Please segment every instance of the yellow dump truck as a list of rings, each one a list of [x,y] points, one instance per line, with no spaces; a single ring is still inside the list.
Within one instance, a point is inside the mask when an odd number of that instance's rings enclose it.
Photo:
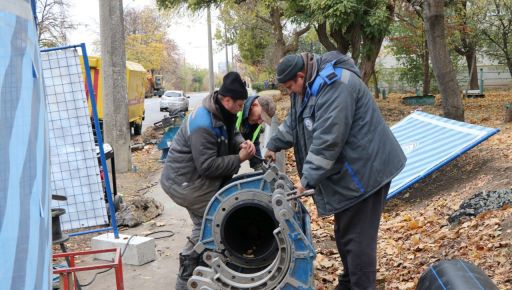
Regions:
[[[134,135],[140,135],[142,130],[142,123],[144,119],[145,110],[144,109],[145,86],[146,78],[146,71],[142,65],[134,62],[126,61],[126,68],[127,91],[128,99],[128,114],[130,127],[133,127]],[[99,120],[103,121],[102,81],[101,72],[101,61],[100,57],[93,56],[89,56],[89,61],[91,77],[95,94]],[[85,72],[83,64],[83,59],[81,58],[82,73],[85,81]],[[91,104],[89,100],[89,112],[92,112]],[[89,93],[86,85],[86,94],[89,99]]]

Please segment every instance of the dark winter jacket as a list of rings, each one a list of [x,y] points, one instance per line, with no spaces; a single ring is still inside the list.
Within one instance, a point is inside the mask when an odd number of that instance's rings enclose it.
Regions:
[[[405,166],[406,158],[398,142],[384,121],[376,104],[366,85],[361,81],[359,71],[355,66],[351,58],[337,52],[330,52],[320,56],[315,56],[319,72],[328,64],[334,61],[334,67],[343,67],[341,77],[329,85],[322,87],[316,96],[312,95],[306,103],[302,105],[302,97],[291,94],[291,110],[275,136],[274,135],[266,146],[269,150],[276,151],[294,147],[297,166],[302,185],[307,188],[315,188],[314,200],[320,215],[329,215],[343,210],[355,204],[373,193],[378,189],[392,180]],[[307,86],[312,85],[314,79]]]
[[[161,178],[161,185],[165,192],[178,204],[186,208],[191,212],[197,215],[202,216],[206,207],[211,199],[224,183],[237,173],[240,167],[239,146],[244,140],[233,124],[226,126],[219,108],[219,104],[215,101],[219,94],[215,92],[203,100],[203,104],[191,113],[184,122],[172,143],[164,167]],[[233,132],[227,132],[229,127]],[[228,136],[233,136],[230,141]]]

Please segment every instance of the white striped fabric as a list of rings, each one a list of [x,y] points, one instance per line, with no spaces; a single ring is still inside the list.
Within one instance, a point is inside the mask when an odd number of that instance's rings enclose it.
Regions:
[[[391,187],[388,196],[389,199],[401,192],[469,150],[498,132],[498,129],[479,126],[453,120],[418,111],[416,111],[398,123],[394,125],[391,129],[407,157],[407,162],[405,167],[400,174],[392,180]]]

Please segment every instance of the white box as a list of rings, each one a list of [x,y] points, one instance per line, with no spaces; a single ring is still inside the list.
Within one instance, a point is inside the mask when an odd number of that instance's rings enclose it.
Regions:
[[[121,261],[125,264],[134,265],[138,266],[156,260],[156,252],[155,250],[156,246],[154,238],[135,236],[120,234],[118,239],[115,238],[113,233],[106,233],[91,239],[91,248],[95,250],[111,248],[120,248],[122,254],[124,250],[124,254]],[[103,253],[101,254],[96,254],[94,258],[102,260],[113,261],[115,253]]]

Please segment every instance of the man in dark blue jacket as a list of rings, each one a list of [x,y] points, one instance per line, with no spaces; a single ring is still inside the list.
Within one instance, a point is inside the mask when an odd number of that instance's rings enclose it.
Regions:
[[[255,157],[250,159],[250,167],[256,170],[261,170],[262,158],[259,139],[263,124],[264,123],[271,125],[271,120],[275,113],[275,105],[272,97],[264,96],[249,96],[247,100],[245,101],[243,110],[238,113],[237,116],[236,128],[240,131],[244,139],[252,141],[255,147],[256,151]]]
[[[319,215],[324,216],[333,214],[335,219],[334,231],[337,247],[341,257],[344,271],[339,280],[339,284],[336,289],[376,289],[376,251],[379,222],[391,181],[405,166],[406,158],[399,144],[384,121],[370,91],[360,78],[360,73],[351,58],[337,52],[329,52],[321,56],[308,53],[298,55],[289,55],[283,58],[277,67],[277,80],[291,92],[291,110],[276,134],[268,141],[266,157],[275,159],[275,152],[293,147],[298,171],[301,179],[296,188],[299,193],[309,188],[315,188],[314,199]]]

